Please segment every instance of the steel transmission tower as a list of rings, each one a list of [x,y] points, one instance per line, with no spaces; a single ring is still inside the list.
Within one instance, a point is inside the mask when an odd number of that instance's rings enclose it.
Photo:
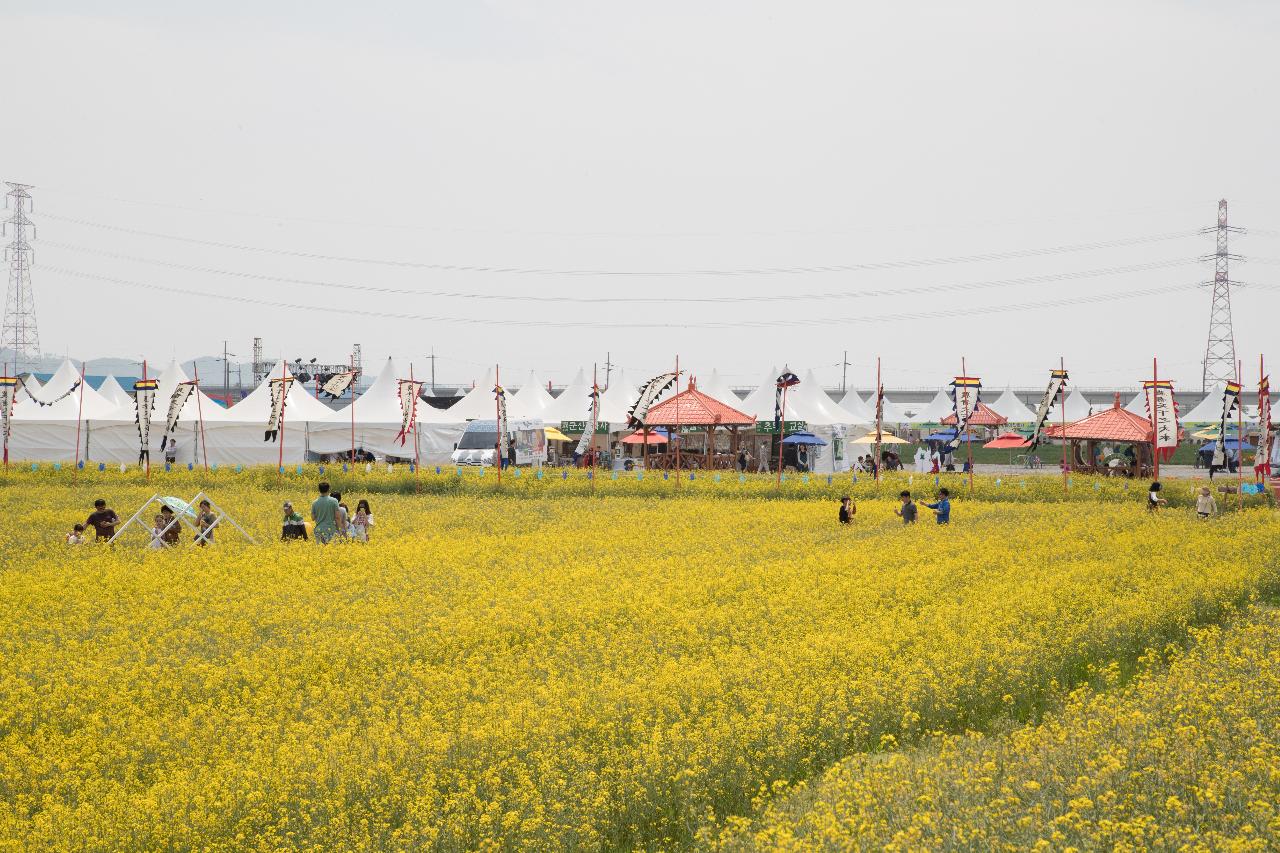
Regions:
[[[35,227],[26,214],[31,208],[30,186],[6,181],[9,191],[6,196],[6,207],[11,214],[3,224],[3,234],[12,238],[5,248],[5,258],[9,265],[9,277],[2,332],[0,332],[0,347],[12,349],[17,371],[32,368],[40,350],[30,273],[32,250],[27,240],[27,229],[35,237]]]
[[[1215,382],[1235,381],[1237,370],[1231,306],[1231,282],[1228,271],[1229,260],[1243,260],[1240,256],[1231,254],[1228,249],[1228,238],[1231,233],[1244,234],[1244,229],[1228,226],[1228,202],[1224,199],[1219,201],[1217,225],[1200,233],[1216,233],[1216,253],[1203,259],[1212,259],[1215,264],[1214,281],[1205,283],[1213,288],[1208,338],[1203,366],[1202,391],[1207,393]]]

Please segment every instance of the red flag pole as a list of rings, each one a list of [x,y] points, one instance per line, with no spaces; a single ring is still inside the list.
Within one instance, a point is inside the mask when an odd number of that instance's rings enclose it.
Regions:
[[[676,434],[675,437],[675,455],[677,488],[679,485],[681,466],[680,412],[678,400],[675,405]],[[675,397],[678,397],[680,391],[679,387],[680,383],[679,357],[677,353],[675,360]]]
[[[285,438],[285,411],[287,407],[287,394],[288,390],[286,368],[284,361],[282,359],[282,373],[281,377],[282,381],[281,385],[282,395],[279,428],[278,478],[283,474],[283,453]]]
[[[974,490],[974,477],[972,455],[972,447],[970,422],[972,419],[972,415],[976,408],[976,402],[973,402],[967,407],[969,411],[965,426],[965,442],[967,446],[967,461],[969,472],[969,490],[971,494]],[[965,359],[962,355],[962,376],[967,379],[967,371]]]
[[[201,441],[203,464],[205,473],[208,473],[207,445],[202,410],[201,392],[198,373],[198,363],[193,362],[193,369],[195,381],[195,393],[197,400],[197,406],[199,422]]]
[[[1152,380],[1153,384],[1151,400],[1152,438],[1153,470],[1153,480],[1159,482],[1159,452],[1157,447],[1158,439],[1158,429],[1157,418],[1159,393],[1158,386],[1158,365],[1157,358],[1153,356],[1153,373]]]
[[[416,410],[418,402],[417,388],[411,385],[414,389],[414,396],[412,412],[412,426],[415,442],[415,462],[414,469],[415,493],[419,492],[420,486],[419,482],[420,456],[420,444],[418,439]],[[410,370],[410,377],[411,383],[415,381],[414,369],[411,361]]]
[[[150,458],[149,449],[150,445],[149,430],[149,425],[148,427],[147,444],[146,453],[144,457],[145,463],[146,477],[149,482],[150,475]],[[147,379],[147,362],[144,358],[142,365],[142,379],[145,383]],[[139,409],[139,418],[140,416],[140,407]]]
[[[497,471],[498,484],[501,485],[503,444],[505,437],[502,433],[501,412],[501,399],[495,392],[495,429],[497,433],[495,445],[495,463]],[[500,388],[500,366],[495,364],[495,388]]]
[[[356,379],[354,365],[354,353],[350,358],[350,368],[352,376],[351,386],[352,400],[350,407],[351,425],[351,433],[350,462],[353,467],[355,463],[354,450],[355,452],[355,427]],[[416,425],[415,427],[415,442],[416,440]]]
[[[1060,421],[1062,433],[1062,465],[1064,493],[1069,490],[1069,477],[1068,444],[1066,433],[1065,405],[1066,401],[1066,384],[1065,379],[1059,391],[1060,407]],[[1060,356],[1060,369],[1065,375],[1065,358]]]
[[[878,355],[877,360],[876,401],[876,436],[874,447],[873,469],[875,481],[878,483],[880,479],[880,472],[882,425],[882,411],[883,407],[882,400],[881,360]]]
[[[1237,360],[1236,380],[1240,387],[1236,402],[1238,419],[1237,428],[1237,462],[1238,484],[1237,492],[1238,498],[1238,508],[1243,509],[1243,490],[1244,476],[1243,472],[1244,458],[1243,445],[1244,441],[1243,420],[1243,395],[1242,372],[1242,362]],[[1220,440],[1225,441],[1225,434]]]
[[[589,447],[591,447],[592,457],[591,491],[595,492],[595,480],[598,469],[597,463],[598,459],[598,452],[594,446],[595,427],[598,422],[598,398],[599,394],[598,381],[598,364],[593,364],[592,422],[590,426],[592,431],[589,441]]]
[[[1268,440],[1265,444],[1269,445],[1270,420],[1269,416],[1266,423],[1261,422],[1262,416],[1270,414],[1262,412],[1261,397],[1262,381],[1265,377],[1265,369],[1264,356],[1260,353],[1259,360],[1259,388],[1258,407],[1260,419],[1259,444],[1255,451],[1255,478],[1261,483],[1265,478],[1264,472],[1267,468],[1261,467],[1269,464],[1270,450],[1269,446],[1264,446],[1263,438],[1265,433]]]
[[[85,363],[82,359],[79,392],[79,397],[76,440],[75,463],[75,471],[78,472],[80,460],[80,441],[84,391],[85,373]]]
[[[7,474],[9,463],[9,433],[11,426],[13,409],[16,404],[18,387],[16,383],[16,363],[15,361],[13,371],[15,382],[11,398],[9,402],[8,423],[0,424],[0,428],[4,428],[3,445],[3,457],[4,469]]]
[[[776,483],[780,488],[783,464],[783,445],[782,441],[785,437],[786,401],[788,385],[784,383],[782,391],[781,416],[779,424],[779,446],[776,477]]]

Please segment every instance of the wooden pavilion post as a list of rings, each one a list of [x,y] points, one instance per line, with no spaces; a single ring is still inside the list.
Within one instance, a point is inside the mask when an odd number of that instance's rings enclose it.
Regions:
[[[642,426],[642,436],[643,440],[642,447],[642,470],[648,471],[647,462],[647,451],[649,439],[649,428],[647,424]]]

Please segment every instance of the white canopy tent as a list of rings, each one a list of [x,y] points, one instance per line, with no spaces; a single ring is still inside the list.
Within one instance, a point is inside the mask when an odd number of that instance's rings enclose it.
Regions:
[[[875,423],[874,391],[865,402],[854,389],[849,389],[843,396],[839,402],[840,407],[854,415],[861,418],[869,423]]]
[[[1222,402],[1226,383],[1220,380],[1214,383],[1207,395],[1194,407],[1179,418],[1183,424],[1218,424],[1221,419]],[[1256,407],[1245,407],[1243,420],[1247,424],[1253,424],[1257,422]],[[1234,422],[1238,417],[1233,413],[1230,419]]]
[[[1072,423],[1089,417],[1093,410],[1091,405],[1079,390],[1072,390],[1063,404],[1065,414],[1058,417],[1064,417],[1067,422]]]
[[[544,419],[544,414],[554,401],[540,377],[531,369],[525,381],[516,393],[509,397],[508,407],[509,417],[524,419]]]
[[[197,464],[204,460],[199,431],[201,414],[205,425],[205,441],[209,445],[210,461],[214,461],[213,444],[209,439],[213,425],[225,419],[225,409],[197,388],[185,402],[179,414],[178,425],[174,438],[175,461],[180,464]],[[118,423],[94,431],[91,450],[96,461],[136,463],[139,453],[139,438],[136,426],[136,407],[133,395],[126,394],[117,404]],[[149,432],[150,458],[154,464],[162,464],[167,453],[159,448],[165,432],[170,400],[176,388],[190,379],[177,361],[172,361],[157,378],[158,386],[154,399]]]
[[[126,392],[113,375],[108,375],[101,384],[97,390],[102,396],[120,406],[133,406],[133,397],[127,392]]]
[[[918,411],[916,415],[910,419],[910,423],[940,423],[946,417],[954,412],[954,404],[948,389],[942,389],[937,392],[931,401]]]
[[[1125,410],[1143,417],[1150,417],[1147,408],[1145,392],[1140,391],[1132,398],[1128,404],[1124,406]]]
[[[591,388],[585,377],[584,371],[579,369],[571,382],[553,401],[544,414],[544,420],[547,425],[558,427],[563,421],[585,421],[588,416]]]
[[[80,459],[91,459],[85,448],[92,447],[91,435],[94,428],[117,423],[123,416],[119,405],[103,396],[86,383],[79,388],[80,372],[69,360],[64,360],[49,380],[35,391],[35,396],[18,397],[13,408],[9,446],[11,460],[28,460],[74,461],[77,455],[77,432],[80,440]],[[130,411],[127,418],[132,424],[134,414]],[[135,438],[133,458],[137,457]]]
[[[33,392],[39,395],[42,384],[34,374],[27,374],[17,392],[16,399],[32,399],[30,395]]]
[[[805,421],[807,430],[827,442],[826,446],[809,448],[810,468],[816,472],[833,472],[847,469],[848,463],[842,447],[849,426],[867,424],[867,420],[842,408],[830,400],[810,369],[798,385],[787,388],[784,421]],[[775,415],[777,387],[776,383],[777,371],[772,369],[756,389],[738,404],[728,403],[763,423],[772,423]]]
[[[471,420],[494,420],[497,416],[494,373],[493,368],[487,368],[482,380],[468,391],[462,399],[442,412],[451,423],[464,423]],[[509,402],[512,396],[508,396]]]
[[[356,401],[309,425],[310,451],[319,454],[333,454],[344,459],[354,444],[355,449],[398,458],[414,458],[416,452],[423,463],[439,464],[448,460],[466,425],[456,421],[449,410],[439,410],[419,398],[416,407],[416,439],[412,432],[402,441],[398,438],[403,420],[399,380],[408,377],[392,359],[388,358],[371,384]]]
[[[1028,407],[1009,389],[1005,390],[989,407],[998,414],[1006,418],[1009,423],[1035,423],[1036,414]]]

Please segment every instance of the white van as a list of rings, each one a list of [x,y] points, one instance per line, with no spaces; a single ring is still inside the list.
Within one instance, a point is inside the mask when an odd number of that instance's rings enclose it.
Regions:
[[[451,456],[452,462],[457,465],[493,466],[498,441],[496,420],[470,420]],[[547,444],[544,423],[539,419],[512,419],[507,422],[508,434],[502,444],[502,453],[505,458],[508,440],[515,437],[516,466],[543,465],[547,458]]]

